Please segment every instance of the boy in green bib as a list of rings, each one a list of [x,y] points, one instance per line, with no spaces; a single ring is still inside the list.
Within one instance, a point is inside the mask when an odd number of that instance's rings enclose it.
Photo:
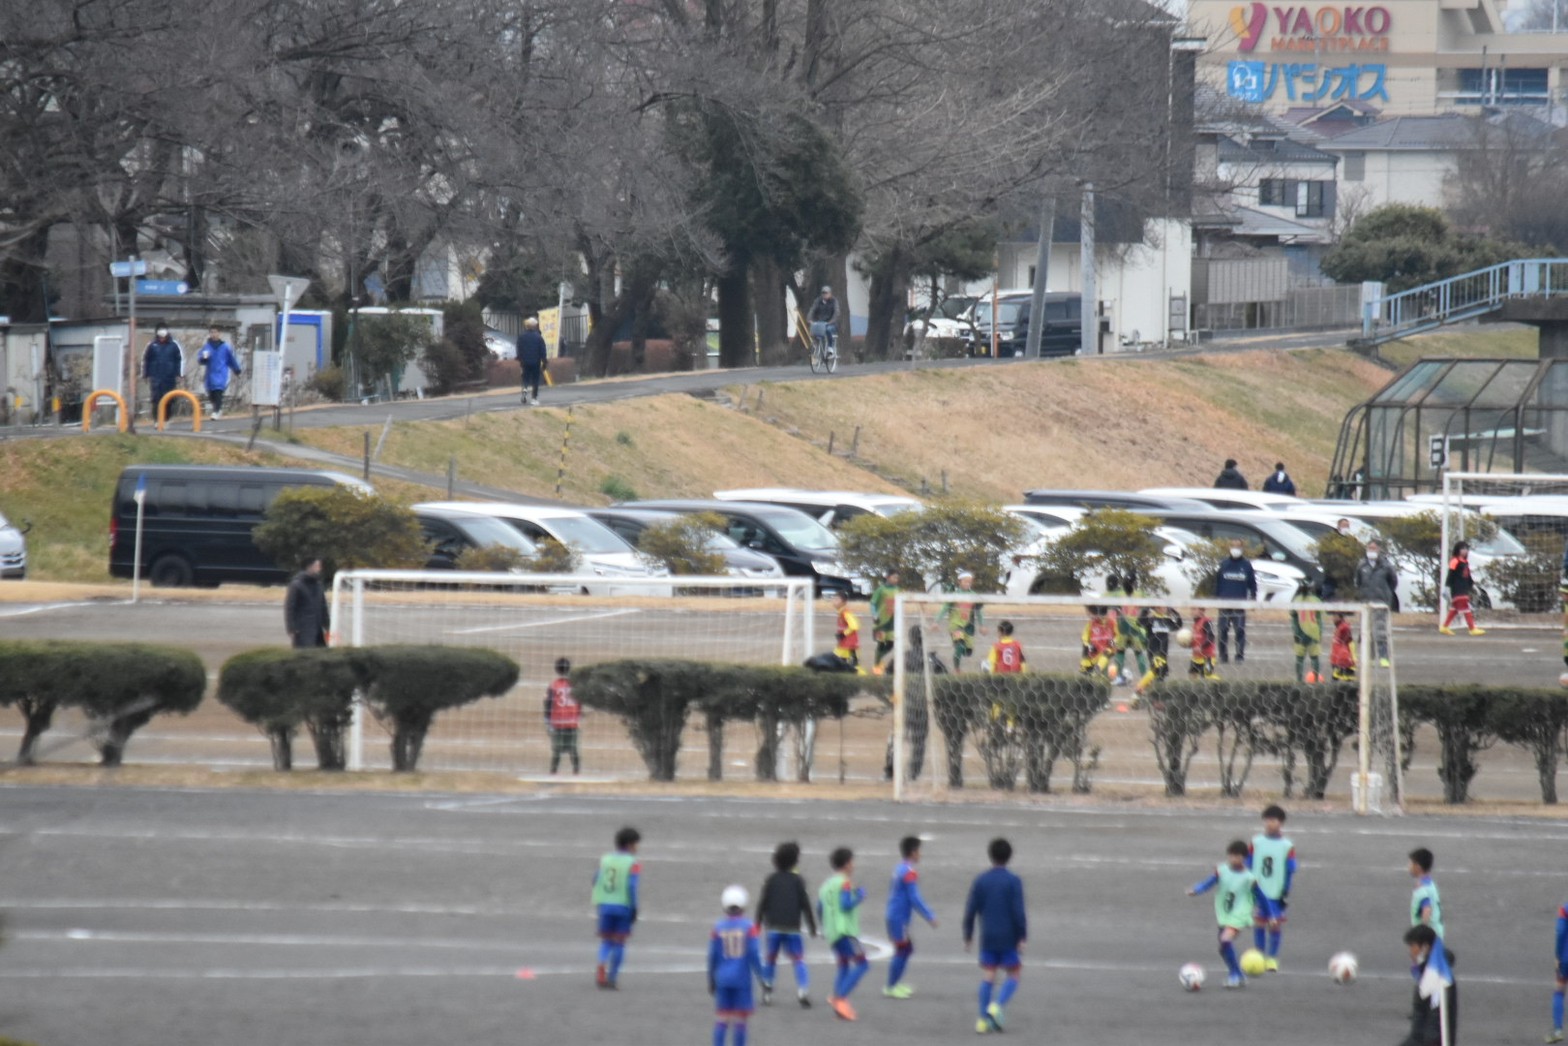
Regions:
[[[1298,864],[1293,844],[1282,832],[1287,813],[1279,805],[1271,805],[1262,812],[1263,831],[1252,839],[1247,865],[1257,879],[1258,904],[1254,913],[1254,946],[1266,955],[1266,972],[1277,972],[1279,968],[1278,958],[1289,893]]]
[[[1439,938],[1447,939],[1442,916],[1442,909],[1438,890],[1431,876],[1434,859],[1432,852],[1424,847],[1409,852],[1409,873],[1417,882],[1412,894],[1410,916],[1412,926],[1427,925],[1431,926]]]
[[[1234,840],[1227,848],[1225,862],[1216,866],[1213,874],[1188,890],[1188,896],[1196,896],[1217,887],[1215,910],[1218,927],[1219,952],[1229,972],[1225,988],[1240,988],[1246,984],[1233,943],[1244,930],[1251,926],[1257,881],[1253,872],[1247,868],[1248,844],[1242,840]]]
[[[596,979],[599,988],[616,989],[618,973],[624,957],[625,945],[637,917],[640,867],[636,854],[641,834],[633,827],[624,827],[615,836],[615,850],[601,858],[593,883],[592,900],[597,910],[600,943]]]
[[[869,970],[868,961],[859,939],[859,908],[865,898],[865,890],[852,885],[853,853],[848,847],[839,847],[830,854],[830,864],[835,873],[819,888],[817,909],[822,932],[835,956],[838,970],[828,1003],[836,1016],[848,1022],[858,1018],[847,997]]]

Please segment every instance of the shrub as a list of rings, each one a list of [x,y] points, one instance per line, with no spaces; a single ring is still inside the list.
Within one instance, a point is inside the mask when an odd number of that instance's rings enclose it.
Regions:
[[[778,748],[786,726],[794,726],[799,737],[805,723],[824,718],[842,719],[847,713],[850,699],[860,690],[863,679],[852,674],[821,673],[791,666],[713,665],[706,689],[698,704],[706,716],[709,739],[709,780],[722,778],[723,736],[724,723],[733,720],[755,720],[760,738],[753,769],[757,781],[777,780]],[[799,780],[809,780],[811,762],[803,752],[799,764]]]
[[[448,338],[443,338],[426,345],[421,360],[422,368],[431,384],[433,393],[445,395],[451,392],[458,386],[474,377],[476,373],[476,363],[464,354],[462,350]]]
[[[672,575],[723,575],[726,571],[725,556],[711,547],[714,533],[723,528],[723,520],[715,514],[703,513],[694,515],[686,515],[650,526],[641,534],[637,549],[639,557],[651,566],[667,568]]]
[[[360,568],[423,568],[429,551],[413,512],[386,499],[345,486],[326,487],[298,487],[284,490],[267,509],[265,521],[254,529],[253,540],[259,549],[285,570],[302,566],[307,556],[321,556],[327,579],[340,570]]]
[[[1537,614],[1556,610],[1560,601],[1559,584],[1562,556],[1562,539],[1539,533],[1528,535],[1521,540],[1527,550],[1527,555],[1502,557],[1493,560],[1486,568],[1484,577],[1478,578],[1493,598],[1494,605],[1500,601],[1513,604],[1521,613]]]
[[[500,696],[515,686],[521,669],[513,660],[494,651],[479,648],[411,645],[366,648],[362,652],[367,677],[366,704],[378,720],[392,727],[392,771],[409,772],[415,771],[425,737],[435,716],[441,711],[467,704],[487,696]]]
[[[947,746],[950,786],[962,787],[962,760],[965,741],[972,734],[986,767],[991,787],[1012,791],[1022,770],[1029,791],[1048,794],[1055,762],[1063,757],[1073,763],[1073,792],[1088,793],[1097,753],[1087,748],[1087,729],[1094,716],[1105,706],[1110,687],[1101,678],[1040,674],[968,676],[933,676],[934,714]]]
[[[1556,775],[1564,753],[1564,733],[1568,726],[1568,694],[1560,689],[1531,689],[1493,688],[1486,708],[1490,728],[1501,741],[1529,749],[1534,757],[1543,803],[1552,805],[1557,803]]]
[[[1102,574],[1109,584],[1120,584],[1122,579],[1133,579],[1135,588],[1153,595],[1163,594],[1166,586],[1154,573],[1164,558],[1164,542],[1152,531],[1157,521],[1150,517],[1119,509],[1098,509],[1086,513],[1075,527],[1054,541],[1040,558],[1041,573],[1047,577],[1072,578],[1082,588],[1091,574]]]
[[[600,492],[615,502],[638,500],[638,495],[635,489],[621,477],[614,475],[609,475],[602,480],[599,487]]]
[[[1469,801],[1469,785],[1479,768],[1476,759],[1478,753],[1490,747],[1498,738],[1498,720],[1488,712],[1495,690],[1477,685],[1443,686],[1405,684],[1399,691],[1399,708],[1407,764],[1413,754],[1414,725],[1428,723],[1437,731],[1439,747],[1438,775],[1443,784],[1444,802],[1451,804],[1461,804]]]
[[[320,770],[342,771],[346,764],[344,733],[351,723],[354,692],[365,684],[367,675],[364,652],[355,648],[291,649],[273,648],[249,651],[230,658],[220,670],[217,699],[267,736],[271,745],[275,770],[289,770],[292,766],[292,739],[302,724],[312,735]]]
[[[955,588],[959,571],[968,570],[974,574],[974,589],[982,593],[1001,589],[1001,563],[1024,540],[1025,528],[1021,520],[997,507],[954,499],[936,501],[922,511],[901,513],[890,518],[866,513],[847,522],[839,532],[841,559],[851,572],[867,577],[883,577],[894,569],[902,575],[906,587],[928,588],[938,584]]]
[[[1167,796],[1176,797],[1186,795],[1186,782],[1191,763],[1198,750],[1203,736],[1212,725],[1216,704],[1205,683],[1179,680],[1159,683],[1150,689],[1148,698],[1150,734]]]
[[[709,666],[698,662],[671,660],[620,660],[572,669],[573,693],[585,706],[620,716],[654,781],[674,781],[682,736],[690,706],[705,689],[709,676]]]
[[[1386,540],[1389,554],[1399,566],[1412,570],[1419,579],[1413,591],[1400,594],[1401,606],[1432,608],[1438,605],[1438,587],[1444,552],[1441,547],[1442,523],[1437,511],[1424,511],[1413,516],[1389,518],[1378,521],[1378,529]]]
[[[1357,567],[1364,557],[1364,547],[1359,540],[1350,535],[1342,535],[1337,532],[1319,537],[1314,544],[1316,559],[1327,583],[1326,592],[1333,593],[1334,597],[1352,598],[1354,594],[1354,578]],[[1324,599],[1330,598],[1326,593]]]
[[[333,365],[318,369],[308,382],[309,388],[325,399],[340,403],[346,396],[346,375],[341,367]]]
[[[454,570],[468,572],[500,573],[527,569],[531,559],[517,548],[497,544],[465,548],[453,561]]]
[[[549,574],[572,574],[577,572],[580,566],[580,557],[575,550],[553,539],[546,538],[538,543],[535,554],[531,557],[525,557],[521,562],[522,569],[528,573]]]

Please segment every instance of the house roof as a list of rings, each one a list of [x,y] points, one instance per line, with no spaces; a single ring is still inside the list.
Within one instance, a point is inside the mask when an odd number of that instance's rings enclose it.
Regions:
[[[1237,205],[1226,200],[1212,200],[1195,209],[1192,221],[1195,228],[1222,229],[1229,235],[1240,238],[1275,239],[1293,242],[1328,242],[1328,233],[1326,229],[1309,225],[1252,208]]]
[[[1218,141],[1218,158],[1221,162],[1266,164],[1271,163],[1290,163],[1323,164],[1331,167],[1338,162],[1338,157],[1322,151],[1309,144],[1282,137],[1255,137],[1245,142],[1223,135]]]
[[[1332,151],[1448,151],[1479,147],[1474,118],[1455,113],[1430,116],[1399,116],[1352,130],[1325,141],[1322,148]],[[1512,112],[1488,119],[1490,123],[1513,133],[1544,140],[1554,132],[1551,126],[1529,115]]]

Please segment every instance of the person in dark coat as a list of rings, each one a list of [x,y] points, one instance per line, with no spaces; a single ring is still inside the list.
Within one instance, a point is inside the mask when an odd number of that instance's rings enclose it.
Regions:
[[[1429,924],[1409,928],[1404,937],[1413,963],[1411,973],[1416,983],[1413,992],[1409,1033],[1399,1046],[1457,1046],[1458,1019],[1457,984],[1452,969],[1456,957]],[[1448,1037],[1445,1043],[1442,1033],[1444,1009],[1447,1014]],[[1441,1010],[1438,1004],[1441,991]]]
[[[1217,477],[1213,485],[1217,489],[1225,489],[1246,490],[1250,489],[1245,477],[1237,470],[1237,461],[1233,459],[1227,459],[1221,472]]]
[[[184,348],[172,337],[168,328],[160,324],[155,330],[155,337],[145,348],[143,366],[143,375],[149,383],[152,397],[150,407],[151,416],[156,418],[158,406],[166,395],[176,388],[185,371]]]
[[[538,319],[528,318],[524,323],[525,328],[518,340],[517,347],[518,359],[521,366],[521,379],[523,391],[523,403],[539,404],[539,388],[547,362],[548,348],[540,331]]]
[[[1215,595],[1217,599],[1256,601],[1258,588],[1255,571],[1238,539],[1232,542],[1227,559],[1220,563],[1215,576]],[[1237,663],[1245,661],[1247,612],[1239,609],[1220,609],[1219,614],[1218,643],[1219,659],[1223,664],[1229,661],[1228,648],[1229,633],[1234,629],[1236,639]]]
[[[327,646],[327,633],[330,627],[330,615],[322,581],[323,563],[321,557],[309,557],[303,568],[288,583],[285,600],[285,628],[295,649]]]
[[[1263,492],[1290,496],[1295,497],[1298,489],[1284,467],[1283,463],[1276,463],[1274,470],[1264,482],[1261,488]]]

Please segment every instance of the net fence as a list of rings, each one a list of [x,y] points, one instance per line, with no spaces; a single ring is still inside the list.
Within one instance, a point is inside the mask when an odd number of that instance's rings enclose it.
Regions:
[[[961,603],[942,596],[907,594],[900,596],[895,664],[895,794],[900,797],[949,797],[982,790],[1003,791],[1241,796],[1251,791],[1345,802],[1361,810],[1399,807],[1404,761],[1387,616],[1365,605],[1306,601],[1283,606],[1220,602],[1178,607],[1147,599],[966,596]]]
[[[1470,544],[1469,565],[1474,582],[1472,601],[1483,619],[1547,623],[1561,611],[1565,548],[1568,544],[1568,475],[1469,473],[1445,473],[1442,496],[1426,498],[1442,508],[1441,589],[1447,598],[1454,545],[1461,540]],[[1463,616],[1450,620],[1453,599],[1445,598],[1439,622],[1464,627]]]

